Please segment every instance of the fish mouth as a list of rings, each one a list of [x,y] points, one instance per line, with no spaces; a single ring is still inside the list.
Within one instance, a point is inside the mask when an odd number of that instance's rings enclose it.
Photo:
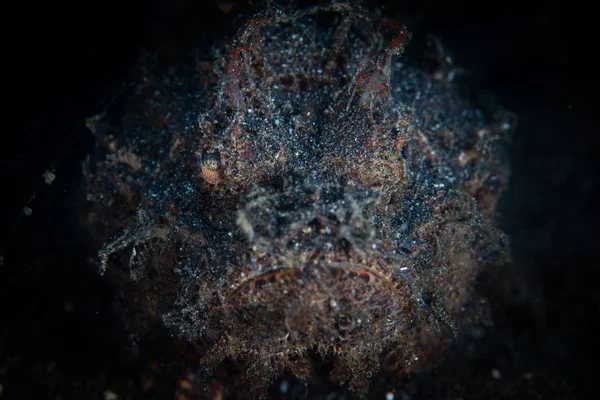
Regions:
[[[260,291],[274,285],[281,286],[296,286],[300,288],[311,283],[312,280],[326,277],[332,280],[326,285],[330,287],[335,284],[347,280],[361,279],[365,284],[373,284],[392,285],[391,279],[378,271],[368,267],[341,263],[315,263],[309,262],[300,267],[284,268],[278,268],[265,272],[260,273],[247,277],[236,284],[230,286],[232,290],[224,296],[229,304],[245,292],[253,292]]]
[[[275,353],[283,348],[298,349],[359,340],[374,343],[382,340],[380,336],[393,337],[390,333],[407,322],[410,298],[405,282],[396,282],[379,272],[368,267],[353,265],[333,265],[309,262],[300,267],[276,269],[249,277],[230,287],[230,291],[225,294],[226,316],[232,327],[237,326],[237,335],[251,342],[260,337],[266,349],[272,348]]]

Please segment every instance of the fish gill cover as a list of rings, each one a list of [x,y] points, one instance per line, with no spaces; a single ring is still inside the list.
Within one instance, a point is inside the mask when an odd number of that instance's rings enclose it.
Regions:
[[[242,371],[239,381],[221,382],[225,388],[241,381],[259,392],[284,371],[308,380],[318,359],[332,360],[331,379],[364,394],[372,373],[380,369],[403,374],[435,362],[464,325],[486,323],[486,301],[473,295],[477,276],[509,262],[507,237],[492,225],[496,201],[506,183],[508,171],[502,151],[507,125],[487,120],[455,92],[447,80],[400,58],[411,36],[403,26],[348,5],[335,4],[298,10],[271,8],[247,21],[229,45],[217,51],[215,58],[161,70],[149,55],[143,62],[125,113],[111,116],[110,112],[88,119],[88,126],[98,138],[98,151],[85,166],[90,206],[86,222],[102,245],[98,255],[101,273],[123,290],[123,317],[130,329],[142,335],[160,320],[177,336],[198,346],[199,362],[210,372],[228,359]]]

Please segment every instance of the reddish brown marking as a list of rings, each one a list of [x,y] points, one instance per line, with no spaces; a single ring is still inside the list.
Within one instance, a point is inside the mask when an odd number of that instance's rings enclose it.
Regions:
[[[261,40],[259,28],[260,25],[270,22],[269,18],[263,17],[258,17],[256,18],[251,19],[245,24],[249,27],[252,27],[253,31],[254,29],[255,39],[258,44]]]
[[[358,269],[354,269],[349,271],[349,274],[351,277],[354,276],[358,276],[358,277],[363,279],[366,282],[370,282],[373,275],[371,272],[364,270]],[[355,275],[350,275],[352,273],[357,274]]]
[[[371,152],[373,148],[374,145],[372,137],[369,135],[368,137],[367,135],[365,142],[365,146],[364,148],[366,152]]]
[[[242,69],[245,64],[245,60],[240,59],[241,52],[252,51],[261,40],[260,32],[258,28],[260,25],[269,21],[267,18],[261,17],[249,20],[246,25],[248,29],[252,29],[255,36],[255,43],[252,43],[239,46],[235,48],[231,51],[227,69],[227,81],[225,84],[225,88],[230,98],[230,102],[238,106],[242,106],[239,102],[240,92],[240,83],[239,78],[242,72]]]
[[[406,39],[408,35],[406,31],[403,31],[391,42],[388,48],[391,50],[392,50],[400,46]]]
[[[239,100],[241,96],[240,89],[240,80],[239,80],[245,61],[246,60],[240,59],[240,52],[245,51],[249,51],[255,46],[251,45],[243,45],[231,50],[230,57],[228,64],[227,80],[224,86],[229,96],[231,103],[239,107],[241,106],[241,102]]]
[[[237,78],[238,77],[245,62],[244,60],[239,58],[240,52],[243,51],[249,51],[253,49],[254,45],[243,45],[238,47],[237,47],[231,51],[230,55],[230,59],[228,63],[228,77],[230,78],[234,76]]]
[[[355,97],[354,96],[359,87],[362,83],[366,83],[370,82],[371,76],[365,76],[361,78],[360,78],[356,84],[351,96],[351,97]]]
[[[404,27],[401,27],[383,18],[379,17],[375,15],[368,15],[368,17],[372,19],[380,22],[389,27],[397,32],[399,32],[397,37],[392,41],[388,47],[388,50],[394,51],[398,47],[405,41],[408,36],[408,34]]]
[[[245,281],[240,283],[233,291],[226,296],[229,302],[243,287],[253,284],[256,289],[261,289],[270,283],[274,283],[286,277],[292,277],[298,280],[308,275],[312,269],[318,270],[321,274],[327,269],[333,276],[335,280],[346,274],[349,278],[361,278],[367,283],[379,278],[374,272],[362,269],[350,269],[339,267],[331,267],[327,268],[320,264],[307,264],[302,267],[277,270],[260,275],[256,277],[252,277]]]
[[[175,203],[170,203],[169,206],[170,211],[174,213],[179,214],[183,211],[174,204]]]
[[[266,282],[273,283],[287,275],[291,275],[292,274],[296,275],[298,273],[302,274],[301,268],[293,268],[291,269],[279,270],[261,275],[255,278],[254,277],[254,282],[263,282],[264,285]],[[250,282],[253,280],[251,279],[246,282]]]

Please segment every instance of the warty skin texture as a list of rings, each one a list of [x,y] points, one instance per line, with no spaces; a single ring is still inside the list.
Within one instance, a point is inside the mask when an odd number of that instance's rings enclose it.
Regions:
[[[278,375],[290,371],[301,379],[310,379],[317,358],[332,362],[332,379],[362,393],[368,391],[369,375],[382,368],[395,374],[416,371],[440,358],[444,349],[467,324],[486,323],[486,301],[473,295],[478,275],[508,263],[507,238],[492,225],[496,199],[506,183],[507,171],[501,149],[503,131],[496,122],[488,123],[444,82],[400,59],[410,36],[403,27],[347,5],[336,5],[297,11],[271,9],[249,20],[213,63],[176,67],[166,74],[153,71],[152,62],[147,60],[128,107],[118,124],[90,118],[90,127],[99,138],[99,151],[87,171],[90,207],[87,222],[103,245],[99,253],[102,273],[122,289],[125,303],[124,320],[141,336],[158,321],[201,349],[199,361],[211,371],[231,359],[243,370],[240,384],[261,391]]]

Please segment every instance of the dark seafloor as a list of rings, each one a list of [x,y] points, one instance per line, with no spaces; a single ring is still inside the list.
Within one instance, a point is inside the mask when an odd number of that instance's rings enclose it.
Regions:
[[[5,133],[2,148],[3,198],[0,285],[2,320],[0,327],[0,398],[92,399],[97,398],[171,398],[184,371],[182,349],[171,346],[168,331],[158,332],[134,347],[120,323],[112,288],[102,281],[88,259],[92,253],[76,212],[81,196],[81,162],[93,147],[93,138],[83,124],[84,119],[102,110],[103,102],[119,91],[143,48],[161,54],[167,63],[197,47],[205,48],[233,32],[243,20],[234,16],[258,6],[221,2],[206,4],[182,1],[122,5],[109,2],[64,6],[50,5],[29,9],[24,24],[31,38],[23,45],[25,92],[23,136]],[[454,345],[438,368],[423,372],[401,387],[381,376],[374,376],[370,396],[383,399],[388,392],[401,399],[476,399],[593,398],[597,397],[594,323],[598,318],[593,246],[598,242],[594,222],[597,182],[593,172],[597,138],[592,118],[594,71],[584,10],[571,6],[513,2],[473,5],[457,2],[408,2],[383,4],[383,14],[407,25],[414,35],[406,53],[423,51],[426,32],[436,34],[465,73],[462,78],[465,95],[476,101],[494,94],[497,102],[518,115],[519,123],[510,147],[511,177],[499,207],[499,226],[511,236],[515,275],[521,277],[527,296],[513,296],[492,284],[494,329],[477,338],[465,338]],[[321,382],[303,384],[285,375],[270,390],[272,398],[350,398],[348,390]],[[40,175],[50,169],[57,179],[48,186]],[[144,394],[142,384],[152,380],[155,387]],[[21,213],[24,206],[32,208],[30,217]],[[281,394],[284,381],[288,392]]]

